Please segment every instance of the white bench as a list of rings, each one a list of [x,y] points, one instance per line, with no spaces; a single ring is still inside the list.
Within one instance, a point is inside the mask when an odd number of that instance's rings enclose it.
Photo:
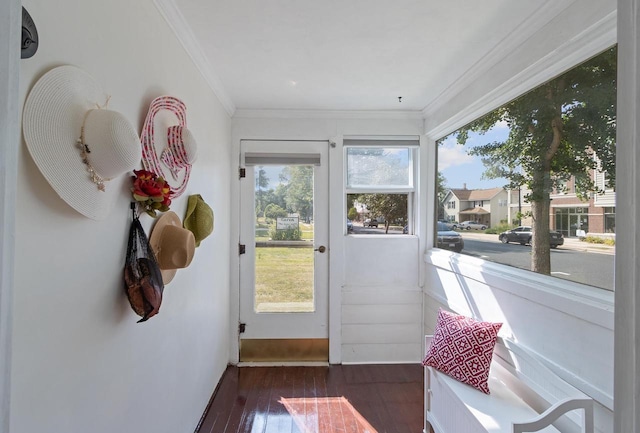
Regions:
[[[473,433],[477,432],[508,433],[541,432],[593,433],[593,400],[560,378],[524,349],[511,341],[498,339],[492,361],[489,380],[490,396],[462,383],[431,367],[425,367],[425,433],[430,433],[429,426],[437,433]],[[430,346],[431,336],[426,336],[426,349]]]

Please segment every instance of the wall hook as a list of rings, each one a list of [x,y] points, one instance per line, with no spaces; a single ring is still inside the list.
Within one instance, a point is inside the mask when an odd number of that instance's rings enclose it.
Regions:
[[[30,15],[24,7],[22,7],[22,24],[21,47],[21,58],[24,59],[32,57],[36,52],[38,48],[39,40],[37,29],[35,24]]]

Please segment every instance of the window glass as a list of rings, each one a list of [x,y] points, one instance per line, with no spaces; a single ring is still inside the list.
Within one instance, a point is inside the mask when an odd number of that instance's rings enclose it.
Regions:
[[[370,187],[413,187],[411,148],[402,147],[365,147],[356,146],[347,148],[347,188]]]
[[[455,221],[453,227],[465,239],[462,253],[552,276],[612,290],[615,235],[615,162],[617,50],[613,47],[463,127],[438,141],[438,170],[436,182],[438,186],[438,220]]]
[[[415,147],[389,145],[383,146],[345,145],[346,175],[346,192],[347,226],[345,232],[349,234],[411,234],[413,230],[412,209],[416,208],[414,201],[416,196],[413,180],[415,176],[414,156],[419,150]]]
[[[351,228],[347,230],[348,233],[359,234],[409,234],[409,210],[408,206],[409,200],[414,194],[347,194],[347,201],[349,208],[348,218]]]

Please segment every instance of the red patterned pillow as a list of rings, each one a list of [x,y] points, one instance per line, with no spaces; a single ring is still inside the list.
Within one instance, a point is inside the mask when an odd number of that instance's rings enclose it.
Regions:
[[[440,309],[438,315],[437,325],[429,348],[423,361],[423,365],[433,367],[460,381],[476,388],[489,395],[488,381],[490,365],[498,333],[503,323],[481,322],[469,317],[459,315]]]

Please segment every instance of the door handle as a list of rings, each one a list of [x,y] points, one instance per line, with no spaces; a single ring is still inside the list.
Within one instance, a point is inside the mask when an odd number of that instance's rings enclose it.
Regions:
[[[314,251],[319,251],[317,252],[324,253],[326,251],[326,247],[325,246],[321,246],[319,247],[314,249]]]

